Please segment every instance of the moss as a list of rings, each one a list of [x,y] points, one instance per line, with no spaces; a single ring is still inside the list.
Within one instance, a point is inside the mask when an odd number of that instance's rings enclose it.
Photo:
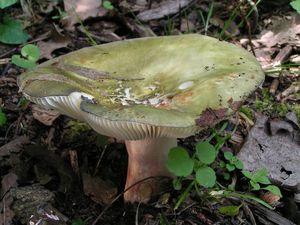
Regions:
[[[73,121],[73,120],[68,123],[68,125],[69,129],[67,133],[67,137],[70,141],[74,141],[80,136],[84,133],[90,131],[91,129],[88,124],[84,123],[85,122]]]
[[[288,103],[277,102],[275,98],[269,92],[267,88],[262,89],[262,99],[256,99],[255,105],[257,110],[266,114],[273,117],[285,117],[286,115],[289,111],[294,111],[296,114],[299,121],[300,119],[300,106],[296,105],[292,105]]]
[[[249,119],[253,120],[254,119],[253,116],[252,112],[250,108],[246,106],[241,106],[239,111],[245,114]]]
[[[300,105],[296,105],[292,106],[292,109],[295,113],[297,117],[298,121],[300,121]]]

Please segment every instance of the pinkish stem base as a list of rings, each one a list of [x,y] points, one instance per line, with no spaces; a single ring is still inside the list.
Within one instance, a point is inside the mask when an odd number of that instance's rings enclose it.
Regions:
[[[155,138],[156,139],[133,140],[125,141],[127,149],[128,155],[128,163],[127,178],[125,188],[126,189],[137,182],[144,179],[148,177],[159,176],[165,176],[172,177],[173,175],[167,170],[166,166],[166,162],[169,150],[173,147],[177,146],[177,138]],[[149,201],[153,193],[158,192],[160,188],[159,179],[149,179],[134,186],[124,193],[124,200],[127,202],[140,202],[145,203]]]

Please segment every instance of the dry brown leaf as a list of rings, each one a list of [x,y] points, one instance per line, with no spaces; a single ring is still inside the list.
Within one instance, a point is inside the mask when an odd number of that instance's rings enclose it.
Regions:
[[[257,48],[254,50],[257,59],[260,63],[263,68],[269,68],[273,61],[272,58],[272,56],[275,51],[275,49],[273,48]]]
[[[275,16],[271,17],[272,24],[268,29],[261,32],[257,41],[269,48],[274,46],[277,45],[287,44],[300,46],[300,40],[298,35],[300,34],[300,15],[295,13],[289,16],[285,16],[284,18],[277,16]]]
[[[265,116],[260,114],[256,114],[256,122],[249,133],[246,141],[238,154],[238,158],[243,161],[245,169],[251,171],[256,171],[262,168],[266,168],[268,170],[269,178],[277,184],[286,189],[294,189],[300,181],[300,169],[299,165],[300,157],[300,150],[298,130],[294,129],[292,131],[290,127],[283,128],[282,132],[277,132],[273,129],[274,133],[270,134],[269,130],[271,121]]]
[[[44,204],[37,208],[35,213],[30,217],[29,222],[28,224],[31,225],[31,224],[38,225],[64,225],[68,224],[69,219],[55,208],[50,204]]]
[[[52,40],[46,42],[44,41],[39,41],[37,44],[40,49],[41,53],[41,58],[52,59],[52,52],[55,50],[62,48],[69,46],[67,45],[72,41],[68,38],[64,39],[61,39],[56,41]]]
[[[238,28],[237,24],[233,21],[227,26],[225,21],[216,16],[214,16],[208,21],[215,26],[220,27],[222,29],[224,29],[226,25],[225,34],[225,35],[229,37],[233,37],[239,35],[240,33],[239,26]]]
[[[94,177],[88,174],[84,173],[82,175],[83,183],[83,187],[85,195],[89,196],[95,202],[103,205],[104,204],[110,204],[117,193],[117,188],[109,181],[105,181],[98,177]]]
[[[145,22],[156,19],[160,19],[167,16],[178,13],[181,9],[187,6],[192,3],[192,0],[165,0],[167,1],[162,1],[158,7],[147,10],[144,11],[138,14],[137,17],[139,20]]]
[[[64,8],[68,15],[64,20],[66,23],[66,28],[72,29],[72,26],[77,23],[81,21],[78,20],[84,20],[90,17],[104,16],[105,15],[107,11],[102,7],[101,8],[102,2],[102,0],[64,0]]]
[[[260,196],[261,199],[268,203],[272,206],[275,206],[279,204],[280,197],[276,195],[269,191]]]
[[[66,47],[70,44],[71,40],[72,39],[68,36],[61,34],[62,31],[57,27],[55,26],[53,26],[50,32],[50,40],[48,41],[39,41],[37,44],[40,49],[41,53],[41,58],[52,59],[52,53],[54,50]]]
[[[33,117],[45,125],[50,126],[52,125],[55,119],[59,117],[60,113],[54,110],[52,110],[41,108],[41,107],[37,105],[33,105],[32,108]]]
[[[8,156],[12,153],[17,153],[21,151],[24,145],[29,144],[30,142],[29,138],[25,136],[19,136],[19,137],[0,147],[0,157]]]
[[[9,192],[9,189],[13,187],[17,187],[17,179],[18,179],[17,175],[11,172],[9,172],[9,173],[3,176],[1,183],[1,196],[3,196],[8,190]]]

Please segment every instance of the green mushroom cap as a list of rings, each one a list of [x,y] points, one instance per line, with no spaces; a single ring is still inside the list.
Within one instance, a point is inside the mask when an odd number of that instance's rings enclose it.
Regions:
[[[264,78],[264,74],[255,57],[240,47],[210,37],[193,34],[189,35],[134,39],[85,48],[54,59],[40,65],[35,69],[20,76],[18,82],[21,90],[28,99],[38,104],[58,110],[62,113],[87,122],[98,132],[106,135],[129,140],[160,137],[184,137],[189,136],[200,130],[214,125],[221,120],[231,115],[245,98],[259,86]]]

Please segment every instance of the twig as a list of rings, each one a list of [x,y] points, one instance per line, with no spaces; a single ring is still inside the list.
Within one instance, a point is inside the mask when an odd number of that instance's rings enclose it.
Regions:
[[[97,162],[93,175],[95,176],[98,170],[100,164],[106,151],[107,147],[107,145],[104,145],[106,146],[102,149],[104,150],[102,151],[100,156]]]
[[[135,225],[139,225],[138,220],[139,209],[141,202],[139,202],[137,206],[135,218]]]

